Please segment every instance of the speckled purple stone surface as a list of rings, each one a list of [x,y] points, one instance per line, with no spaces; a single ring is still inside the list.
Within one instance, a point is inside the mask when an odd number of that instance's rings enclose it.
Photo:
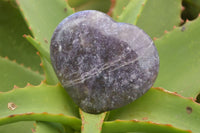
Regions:
[[[157,76],[159,67],[159,59],[158,54],[153,42],[150,38],[144,31],[133,25],[122,23],[118,23],[114,21],[107,15],[98,11],[89,10],[76,13],[63,20],[56,29],[51,40],[50,52],[52,64],[57,75],[62,85],[78,106],[84,111],[90,113],[99,113],[121,107],[135,100],[144,94],[153,84]]]

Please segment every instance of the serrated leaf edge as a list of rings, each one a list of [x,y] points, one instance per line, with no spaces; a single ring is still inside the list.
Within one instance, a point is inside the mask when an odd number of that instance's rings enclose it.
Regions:
[[[109,11],[108,10],[107,15],[112,16],[113,11],[116,3],[116,0],[110,0],[111,3]]]
[[[166,36],[168,34],[169,34],[174,31],[178,29],[181,30],[184,26],[192,23],[199,19],[200,19],[200,12],[198,16],[196,19],[195,19],[191,21],[187,19],[185,24],[181,26],[178,26],[178,27],[174,25],[172,29],[172,30],[169,31],[165,30],[163,35],[158,38],[157,37],[153,37],[154,42],[155,41],[160,40]]]
[[[134,24],[136,25],[139,18],[146,4],[148,0],[144,0],[146,1],[143,3],[141,8],[138,14]]]
[[[17,60],[10,60],[7,56],[3,57],[0,56],[0,58],[9,62],[15,65],[16,65],[24,70],[28,71],[35,74],[36,75],[41,76],[39,77],[43,77],[45,76],[40,73],[38,72],[40,71],[35,71],[30,68],[32,67],[25,67],[23,64],[19,64],[15,61]],[[16,84],[14,87],[15,88],[17,88]]]
[[[31,35],[35,36],[34,32],[33,32],[30,24],[25,16],[24,12],[20,5],[20,2],[17,0],[15,0],[20,12],[24,19],[26,24],[27,25],[29,30],[31,33]]]
[[[73,13],[75,13],[75,8],[72,8],[69,4],[68,0],[65,0],[66,4],[66,8],[68,8],[68,7],[72,9]]]
[[[10,116],[0,118],[0,125],[2,125],[15,122],[22,121],[42,121],[51,122],[55,122],[63,124],[68,125],[74,129],[76,130],[80,130],[81,126],[81,120],[76,117],[64,115],[65,114],[54,114],[46,112],[40,113],[29,112],[21,114],[17,114],[9,115]]]
[[[26,113],[18,114],[14,114],[4,117],[0,118],[0,125],[2,125],[15,122],[22,121],[43,121],[52,122],[56,122],[67,125],[71,126],[72,128],[76,130],[80,130],[81,126],[81,120],[78,118],[73,116],[69,116],[61,113],[62,114],[54,114],[46,112],[40,113],[28,112]],[[44,86],[51,87],[61,87],[61,84],[59,83],[56,85],[49,85],[44,83],[44,81],[40,81],[42,82],[38,85],[33,87],[40,87],[46,85]],[[35,89],[33,88],[29,88],[34,86],[29,83],[28,83],[26,87],[16,89],[18,90],[21,89]],[[0,94],[4,93],[10,93],[17,90],[15,89],[12,89],[12,90],[5,92],[0,92]],[[72,124],[75,123],[77,124]]]
[[[42,47],[41,43],[37,41],[36,40],[36,39],[31,37],[30,35],[25,35],[24,33],[23,37],[27,39],[41,54],[46,58],[49,63],[51,63],[50,59],[50,55],[49,51],[48,51]]]
[[[124,18],[122,18],[124,14],[122,13],[125,11],[130,8],[132,8],[128,6],[131,6],[131,0],[127,5],[127,6],[122,8],[123,12],[118,16],[117,17],[117,21],[122,22],[124,21],[120,21]],[[135,22],[131,23],[135,25],[136,25],[138,19],[144,8],[144,7],[146,4],[148,0],[145,0],[144,3],[142,3],[141,7],[137,15],[137,19],[136,17]]]
[[[150,121],[141,121],[136,119],[132,120],[122,120],[116,119],[118,120],[110,121],[106,121],[103,123],[103,127],[105,123],[106,124],[117,122],[123,122],[121,123],[125,122],[123,123],[127,122],[140,123],[153,124],[151,125],[163,126],[176,129],[179,130],[185,131],[189,133],[193,133],[192,132],[191,130],[185,130],[172,126],[174,125],[168,124],[162,124]]]
[[[152,87],[152,89],[160,91],[174,96],[180,97],[182,99],[188,100],[193,102],[194,103],[198,105],[200,105],[199,103],[197,103],[193,97],[185,97],[181,95],[176,92],[172,92],[160,87]]]

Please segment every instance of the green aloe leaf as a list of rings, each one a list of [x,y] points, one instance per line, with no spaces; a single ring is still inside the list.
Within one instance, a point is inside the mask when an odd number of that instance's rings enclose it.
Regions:
[[[127,132],[142,133],[190,133],[192,132],[188,130],[184,130],[176,128],[168,124],[162,124],[154,123],[150,121],[145,122],[145,121],[132,120],[128,121],[122,120],[117,120],[115,121],[111,121],[109,122],[107,121],[103,123],[102,133],[123,133]]]
[[[138,18],[137,20],[138,16],[139,15],[140,15],[142,11],[145,4],[146,4],[147,0],[136,0],[129,2],[129,3],[125,8],[122,13],[118,18],[119,23],[120,22],[124,22],[129,23],[136,25]]]
[[[181,18],[180,19],[181,11],[181,0],[148,0],[146,4],[144,5],[144,9],[142,13],[141,13],[139,17],[136,25],[141,28],[150,35],[151,38],[155,37],[159,37],[163,35],[164,31],[171,31],[173,28],[173,26],[177,26],[180,24]]]
[[[54,70],[51,63],[49,62],[48,61],[48,60],[41,55],[40,55],[42,60],[42,64],[41,64],[45,73],[45,82],[50,85],[54,85],[58,83],[59,82]]]
[[[28,86],[24,88],[15,89],[11,91],[2,93],[0,93],[0,125],[8,123],[27,120],[31,121],[32,120],[42,121],[55,122],[61,123],[69,126],[77,130],[80,130],[81,122],[79,118],[78,120],[79,115],[78,112],[78,108],[73,102],[64,89],[60,85],[54,86],[50,86],[45,84],[41,84],[41,85],[35,87],[33,86]],[[21,99],[25,99],[26,100],[21,100]],[[12,106],[9,105],[11,104]]]
[[[72,7],[74,7],[76,11],[87,10],[98,10],[104,12],[108,12],[111,4],[110,0],[67,0],[69,1],[69,5]]]
[[[0,87],[0,91],[7,91],[13,88],[14,86],[15,85],[19,87],[23,87],[26,86],[27,83],[30,83],[34,85],[38,85],[44,78],[42,75],[33,71],[32,70],[25,67],[16,63],[16,62],[8,60],[9,59],[0,57],[0,82],[1,80]]]
[[[43,74],[42,68],[38,65],[40,64],[40,59],[36,54],[36,49],[29,44],[22,36],[24,34],[30,34],[28,28],[25,23],[23,18],[20,13],[20,12],[16,6],[9,1],[0,0],[0,5],[0,52],[0,56],[7,57],[12,60],[16,60],[16,62],[20,64],[24,64],[27,67],[31,67],[34,71],[38,71]]]
[[[158,87],[162,87],[168,89],[168,90],[176,92],[186,97],[191,97],[195,98],[200,91],[200,81],[199,83],[200,75],[200,59],[199,61],[200,55],[200,44],[199,46],[200,39],[199,34],[200,36],[200,29],[200,18],[199,18],[194,21],[190,22],[189,22],[182,27],[174,29],[173,31],[166,34],[161,38],[155,41],[156,46],[158,50],[160,59],[160,68],[159,72],[158,77],[154,86]]]
[[[91,114],[84,112],[80,110],[81,117],[82,121],[81,133],[101,133],[102,127],[103,122],[106,115],[106,113],[96,114]]]
[[[0,91],[7,91],[13,88],[14,84],[20,87],[24,87],[27,83],[28,82],[36,85],[40,83],[43,79],[43,75],[42,75],[33,71],[38,71],[43,74],[43,71],[39,64],[41,63],[40,59],[38,55],[36,55],[36,49],[27,42],[22,36],[24,34],[30,34],[29,30],[25,23],[23,18],[21,15],[19,10],[16,6],[14,0],[11,4],[11,1],[0,1],[0,17],[1,15],[0,22],[0,55],[2,56],[6,56],[10,59],[12,60],[16,60],[17,63],[7,60],[8,59],[4,60],[3,58],[0,59],[1,61],[0,65],[1,71],[0,69],[1,78]],[[31,129],[33,128],[33,122],[31,121],[29,122],[19,122],[6,125],[0,126],[0,132],[3,133],[21,133],[25,132],[28,133],[32,133]],[[29,66],[32,70],[25,68]],[[18,65],[18,63],[25,65],[23,66]]]
[[[65,129],[61,124],[57,123],[42,122],[36,122],[35,127],[36,125],[35,131],[32,133],[66,133],[65,131]],[[66,132],[69,133],[73,133],[73,131],[69,132],[70,131]]]
[[[35,85],[39,84],[44,77],[40,74],[39,73],[35,73],[34,71],[38,71],[43,74],[43,71],[39,64],[41,63],[40,59],[38,55],[36,55],[36,49],[27,42],[22,36],[24,34],[30,34],[28,27],[27,27],[21,14],[14,1],[12,3],[9,1],[0,1],[0,17],[1,15],[0,22],[0,55],[2,56],[6,56],[10,59],[12,60],[16,60],[17,63],[7,60],[2,61],[2,57],[1,59],[0,68],[1,78],[0,91],[7,91],[13,88],[14,84],[20,87],[24,87],[27,83],[28,82]],[[0,132],[3,133],[32,133],[33,126],[33,122],[31,121],[29,122],[19,122],[0,126]],[[30,67],[33,71],[29,69],[25,68],[26,67]],[[23,66],[18,65],[18,63],[25,65]]]
[[[90,0],[75,0],[77,1],[73,0],[68,0],[69,5],[72,7],[77,7],[82,5],[83,4],[88,2]]]
[[[56,76],[51,65],[49,52],[49,48],[50,40],[54,30],[61,20],[73,13],[73,10],[67,5],[65,1],[59,0],[55,0],[49,5],[44,4],[49,2],[47,0],[41,1],[36,1],[32,0],[30,1],[22,0],[18,0],[18,4],[21,9],[21,11],[24,15],[25,19],[29,21],[28,25],[31,27],[34,37],[37,39],[34,39],[30,36],[23,36],[40,52],[46,77],[46,83],[51,84],[56,84],[58,81]],[[40,21],[37,21],[38,18],[41,18]],[[45,9],[44,6],[48,6]]]
[[[32,32],[33,36],[41,43],[42,47],[48,50],[49,50],[49,48],[51,37],[57,25],[66,17],[72,14],[73,12],[73,10],[68,6],[64,0],[51,0],[53,1],[45,0],[17,0],[18,6],[19,6],[21,11],[24,16],[25,20],[27,20],[27,23]]]
[[[136,4],[136,1],[134,0],[129,2],[123,11],[120,16],[120,22],[135,24],[139,27],[141,28],[151,36],[151,38],[155,37],[159,37],[163,35],[165,30],[168,31],[172,30],[174,25],[176,25],[176,26],[180,24],[181,4],[181,0],[155,0],[147,0],[143,6],[142,8],[141,5],[142,4]],[[132,14],[134,11],[134,16],[132,19]],[[141,9],[144,9],[139,13],[138,11],[142,10]],[[137,1],[140,2],[142,1]],[[135,10],[138,9],[139,9],[139,10]]]
[[[45,79],[46,83],[50,85],[54,85],[58,83],[59,82],[55,73],[51,64],[50,58],[50,54],[48,50],[44,49],[39,42],[38,42],[30,36],[24,35],[25,38],[37,49],[38,49],[39,53],[43,53],[41,54],[43,55],[39,54],[40,56],[42,61],[41,65],[43,68],[45,75]]]
[[[60,86],[59,85],[55,86],[50,86],[45,84],[41,84],[41,85],[35,87],[33,86],[28,86],[25,88],[16,89],[8,92],[0,93],[0,125],[8,123],[20,121],[25,120],[32,120],[45,121],[62,123],[63,124],[68,125],[73,128],[77,130],[80,130],[81,122],[77,117],[79,117],[78,110],[77,106],[75,105],[64,89]],[[15,109],[10,108],[8,103],[12,103],[12,108],[14,105]],[[26,100],[21,100],[21,99],[25,99]]]
[[[200,105],[192,100],[181,96],[175,93],[172,93],[160,88],[153,88],[148,91],[148,92],[138,99],[130,104],[121,108],[111,111],[108,120],[111,121],[118,119],[125,120],[131,120],[135,119],[145,121],[150,121],[162,124],[169,124],[177,128],[179,128],[185,130],[190,130],[194,133],[199,133],[200,131],[199,125],[200,119],[199,114],[200,116]]]
[[[0,133],[32,133],[33,129],[34,131],[34,126],[32,121],[28,121],[30,122],[26,121],[26,122],[21,121],[23,122],[9,123],[11,124],[1,125],[0,128]]]
[[[119,17],[127,5],[130,1],[131,0],[116,0],[115,3],[115,5],[112,13],[112,17],[117,21],[118,15]]]
[[[48,62],[52,62],[50,60],[50,54],[48,49],[43,48],[41,44],[34,39],[29,35],[24,35],[24,37],[38,50],[41,54],[42,52],[42,54],[46,59]]]

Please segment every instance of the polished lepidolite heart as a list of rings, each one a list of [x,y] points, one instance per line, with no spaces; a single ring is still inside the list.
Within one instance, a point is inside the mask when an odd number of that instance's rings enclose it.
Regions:
[[[136,26],[124,23],[118,23],[114,21],[107,15],[98,11],[89,10],[87,11],[82,11],[74,14],[68,17],[61,22],[56,29],[51,40],[50,54],[53,67],[62,85],[78,106],[84,111],[90,113],[99,113],[121,107],[135,100],[144,94],[153,84],[157,76],[159,67],[159,59],[157,51],[153,42],[149,36],[142,30]]]

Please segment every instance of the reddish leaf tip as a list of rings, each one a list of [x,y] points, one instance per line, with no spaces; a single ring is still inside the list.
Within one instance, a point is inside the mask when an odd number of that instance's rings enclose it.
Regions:
[[[152,124],[154,123],[151,121],[147,121],[147,123]]]
[[[43,83],[47,84],[47,80],[45,79],[44,78]],[[44,74],[44,76],[45,76],[45,75]]]
[[[33,86],[28,82],[26,86],[26,87],[31,86]]]
[[[174,127],[170,124],[164,124],[169,127]]]
[[[138,122],[140,121],[136,119],[134,119],[130,121],[134,122]]]
[[[41,81],[40,85],[44,84],[44,81]]]
[[[45,112],[41,113],[44,114],[45,114],[45,115],[49,113]]]
[[[143,117],[142,120],[148,120],[148,117]]]
[[[185,9],[185,7],[181,5],[181,11],[184,11]]]
[[[189,100],[190,98],[190,100],[194,101],[196,100],[192,97],[188,97]]]
[[[15,89],[20,88],[16,85],[14,85],[13,89]]]
[[[156,40],[158,39],[155,37],[153,37],[154,42]]]
[[[9,118],[14,117],[17,115],[10,115],[7,117],[11,117]]]
[[[108,12],[107,13],[110,17],[112,14],[112,12],[115,6],[116,2],[116,0],[110,0],[111,2],[110,8]]]
[[[170,92],[173,94],[177,96],[180,95],[176,92]]]
[[[20,5],[19,0],[16,0],[16,4],[19,6]]]
[[[22,36],[25,38],[28,36],[25,34]]]
[[[40,54],[37,50],[36,54],[40,56]]]
[[[8,56],[3,57],[6,59],[8,59]]]
[[[84,129],[84,126],[86,122],[85,121],[82,110],[80,108],[79,110],[81,117],[82,123],[81,127],[81,131],[85,130]]]
[[[35,113],[32,112],[29,112],[25,113],[25,115],[31,115]]]
[[[170,92],[164,89],[165,88],[157,87],[151,87],[157,90],[163,91],[166,92],[164,91],[168,92]]]
[[[37,132],[35,131],[37,130],[32,128],[32,133]]]
[[[182,19],[179,21],[182,23],[184,23],[184,20]]]
[[[40,64],[41,68],[43,65],[42,61]]]
[[[174,29],[177,27],[174,25],[173,28]]]
[[[23,12],[23,10],[24,9],[20,8],[20,11]]]
[[[164,32],[165,34],[169,32],[167,31],[166,29]]]

